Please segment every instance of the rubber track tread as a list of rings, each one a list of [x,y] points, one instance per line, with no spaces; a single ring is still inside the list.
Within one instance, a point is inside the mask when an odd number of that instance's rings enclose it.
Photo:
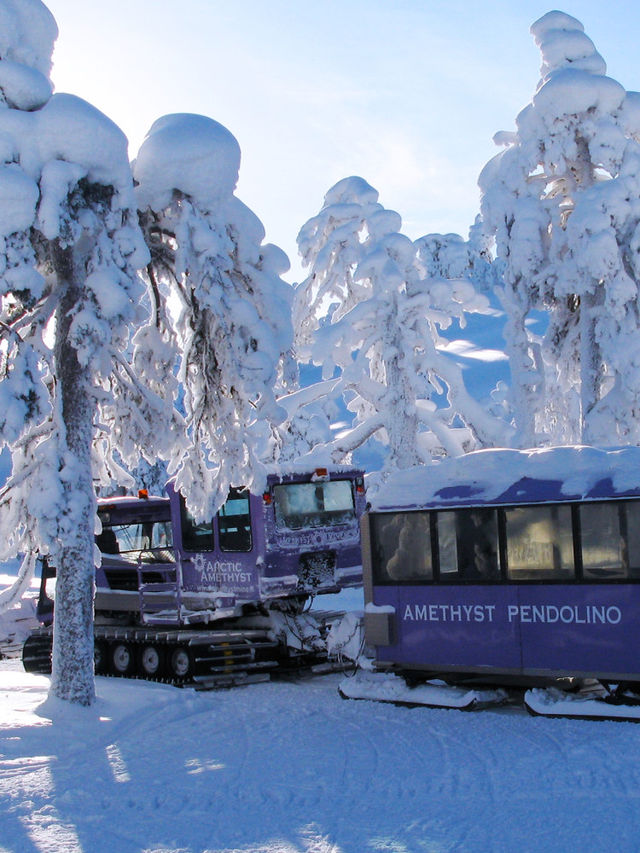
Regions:
[[[206,682],[206,689],[225,687],[241,682],[244,675],[249,679],[259,673],[289,675],[307,672],[316,664],[322,663],[325,658],[316,654],[290,656],[285,647],[268,637],[266,632],[261,630],[204,632],[178,630],[164,631],[135,628],[115,628],[96,626],[95,641],[109,644],[124,642],[140,649],[145,645],[153,644],[169,651],[179,648],[188,648],[193,658],[194,672],[185,678],[173,677],[164,672],[154,676],[147,676],[139,671],[126,677],[112,672],[100,673],[107,677],[125,677],[169,684],[176,686],[203,689],[202,682]],[[52,628],[42,628],[33,632],[24,643],[22,658],[25,671],[41,674],[51,674]]]

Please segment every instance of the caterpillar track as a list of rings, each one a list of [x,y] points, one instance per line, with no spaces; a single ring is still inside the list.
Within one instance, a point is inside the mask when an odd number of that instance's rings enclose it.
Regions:
[[[317,648],[297,650],[275,638],[271,630],[259,628],[239,628],[207,630],[162,630],[132,627],[94,626],[94,655],[96,675],[142,679],[202,690],[239,685],[269,680],[273,676],[289,676],[303,672],[341,671],[352,666],[329,661],[325,650]],[[51,674],[52,627],[34,630],[24,643],[22,655],[23,666],[28,673]]]

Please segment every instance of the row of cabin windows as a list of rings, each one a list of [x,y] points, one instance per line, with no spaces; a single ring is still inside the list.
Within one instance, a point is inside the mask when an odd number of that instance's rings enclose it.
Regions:
[[[249,497],[249,491],[232,489],[228,499],[216,515],[219,549],[225,552],[248,552],[252,550],[252,538]],[[181,514],[182,542],[184,550],[192,552],[215,551],[214,519],[199,523],[194,522],[181,497]]]
[[[640,500],[573,504],[541,505],[506,508],[483,508],[374,514],[370,516],[374,583],[382,584],[439,582],[498,582],[505,578],[511,581],[572,581],[579,578],[589,581],[640,580]]]

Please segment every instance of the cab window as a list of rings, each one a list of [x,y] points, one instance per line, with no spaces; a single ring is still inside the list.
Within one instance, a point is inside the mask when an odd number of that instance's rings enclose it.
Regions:
[[[181,495],[180,502],[181,516],[182,542],[184,550],[193,552],[214,551],[214,541],[213,526],[211,520],[206,520],[202,522],[196,523],[186,507],[184,499]]]
[[[217,518],[220,550],[230,552],[247,552],[252,550],[252,538],[250,512],[249,491],[232,489],[227,500],[218,513]]]

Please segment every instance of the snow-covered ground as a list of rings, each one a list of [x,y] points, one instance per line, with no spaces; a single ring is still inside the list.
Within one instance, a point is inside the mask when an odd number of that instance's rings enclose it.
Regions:
[[[514,709],[470,713],[405,708],[339,699],[337,676],[204,693],[158,685],[98,678],[98,704],[89,712],[46,701],[48,678],[23,674],[15,661],[2,663],[0,674],[0,851],[131,852],[138,851],[251,851],[265,853],[358,853],[362,851],[566,851],[637,850],[640,827],[640,730],[635,724],[538,719]]]
[[[640,727],[631,723],[591,722],[532,718],[516,707],[467,713],[342,700],[338,693],[340,674],[203,693],[142,682],[97,678],[98,703],[88,711],[47,699],[48,678],[25,674],[18,659],[0,660],[0,853],[132,853],[139,851],[183,853],[339,853],[451,851],[568,851],[637,850],[640,833]]]

